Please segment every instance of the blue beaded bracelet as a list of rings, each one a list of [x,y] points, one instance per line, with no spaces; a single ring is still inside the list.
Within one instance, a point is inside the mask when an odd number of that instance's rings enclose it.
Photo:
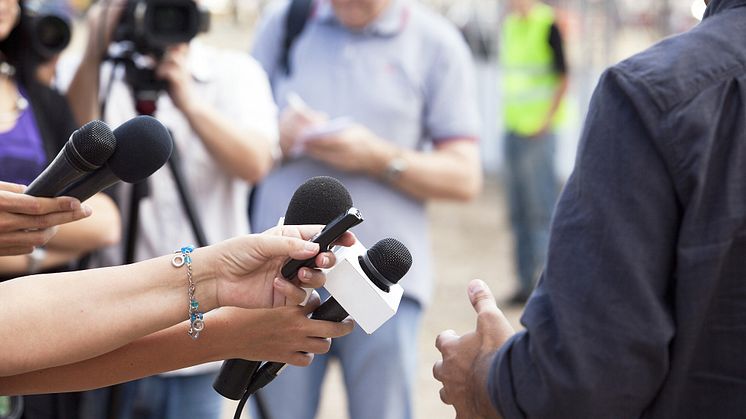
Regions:
[[[176,254],[172,260],[172,265],[177,268],[187,265],[188,290],[189,308],[188,312],[190,321],[190,326],[187,334],[194,339],[198,338],[205,325],[203,317],[203,313],[198,310],[199,305],[194,296],[196,288],[193,280],[192,267],[192,261],[191,254],[194,250],[194,246],[189,245],[173,252]]]

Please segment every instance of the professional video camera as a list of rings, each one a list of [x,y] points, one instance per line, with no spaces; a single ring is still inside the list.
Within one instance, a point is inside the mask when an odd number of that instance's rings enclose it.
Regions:
[[[125,63],[127,83],[133,88],[136,96],[156,97],[159,92],[167,87],[164,82],[155,78],[155,68],[169,46],[191,41],[197,34],[208,31],[209,25],[209,12],[200,8],[194,0],[130,0],[113,34],[113,43],[117,44],[118,48],[110,48],[110,59]]]
[[[25,4],[24,13],[29,17],[28,34],[32,49],[36,56],[42,61],[47,61],[64,50],[68,45],[71,39],[71,28],[69,20],[62,12],[49,7],[42,1],[32,1]]]

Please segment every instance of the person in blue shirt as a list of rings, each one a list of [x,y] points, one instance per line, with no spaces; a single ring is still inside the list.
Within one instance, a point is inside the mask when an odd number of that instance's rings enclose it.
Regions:
[[[271,5],[260,25],[252,53],[268,73],[275,99],[282,110],[279,121],[282,162],[256,190],[252,216],[253,228],[261,230],[274,225],[284,213],[293,191],[309,177],[323,175],[337,177],[349,190],[355,204],[363,213],[366,221],[354,229],[362,243],[369,246],[385,237],[396,237],[410,249],[414,262],[408,274],[400,281],[406,292],[397,314],[370,337],[360,330],[334,342],[330,355],[341,361],[349,402],[349,415],[357,419],[405,419],[413,416],[412,399],[417,353],[417,340],[422,309],[430,302],[433,285],[426,203],[433,199],[468,200],[480,193],[482,177],[477,141],[479,127],[475,82],[471,56],[462,36],[451,24],[417,2],[405,0],[314,0],[303,30],[290,48],[287,69],[281,60],[290,1]],[[323,379],[330,357],[319,357],[306,371],[290,368],[259,393],[271,418],[313,418],[316,414]]]
[[[742,418],[746,409],[746,364],[743,359],[746,337],[744,318],[746,311],[746,181],[746,45],[740,39],[746,32],[746,0],[710,0],[703,23],[687,33],[666,40],[604,72],[593,97],[573,173],[559,201],[553,222],[546,269],[521,318],[526,330],[515,335],[482,282],[472,282],[469,295],[479,314],[476,331],[460,337],[449,331],[440,335],[436,344],[444,356],[434,367],[434,377],[442,382],[441,400],[456,407],[458,417],[483,418]]]

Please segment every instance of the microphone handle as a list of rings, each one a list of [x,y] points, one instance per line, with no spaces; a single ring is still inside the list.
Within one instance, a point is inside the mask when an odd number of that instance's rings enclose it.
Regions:
[[[318,320],[322,320],[334,322],[341,322],[350,315],[345,310],[334,297],[330,297],[312,313],[311,319]]]
[[[63,149],[35,180],[26,189],[25,194],[37,197],[53,197],[60,196],[62,191],[72,183],[89,173],[76,168],[68,159]]]
[[[74,197],[82,202],[99,192],[119,182],[121,180],[106,166],[102,166],[101,168],[91,173],[65,190],[61,195]]]
[[[241,359],[228,359],[223,362],[221,369],[213,384],[213,388],[222,396],[232,400],[240,400],[246,391],[252,376],[254,375],[261,364],[261,361],[252,361]]]
[[[276,362],[267,362],[257,371],[254,378],[248,387],[247,391],[250,396],[260,389],[264,387],[277,377],[287,364]],[[343,308],[334,297],[330,297],[312,313],[311,319],[318,320],[322,320],[336,322],[340,322],[350,315]]]

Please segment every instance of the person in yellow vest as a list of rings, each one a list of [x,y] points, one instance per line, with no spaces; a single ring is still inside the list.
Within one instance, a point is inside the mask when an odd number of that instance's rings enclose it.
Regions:
[[[533,284],[544,264],[548,245],[549,225],[553,208],[558,195],[558,183],[555,172],[554,154],[556,141],[554,127],[560,118],[563,98],[567,89],[567,69],[561,34],[557,25],[554,11],[550,6],[535,0],[509,0],[510,9],[503,26],[501,40],[501,57],[505,136],[506,180],[510,212],[510,219],[515,239],[516,264],[520,287],[510,301],[513,305],[525,303],[533,288]]]

